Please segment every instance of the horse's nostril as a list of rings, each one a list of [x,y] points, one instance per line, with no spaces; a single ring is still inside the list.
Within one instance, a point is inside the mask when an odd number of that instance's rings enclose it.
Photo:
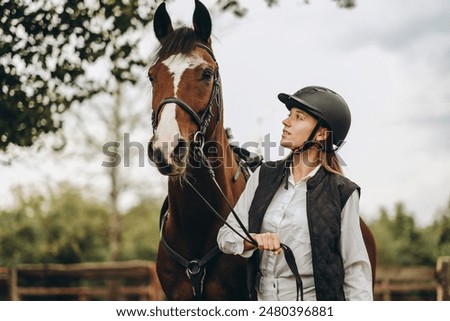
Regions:
[[[181,138],[178,141],[178,143],[175,148],[172,154],[173,158],[177,160],[181,160],[187,155],[189,146],[187,141],[185,139]]]
[[[164,158],[164,154],[162,149],[156,147],[155,144],[154,139],[151,139],[148,144],[148,148],[147,153],[150,160],[156,163],[161,163],[166,162],[167,164],[167,159]]]

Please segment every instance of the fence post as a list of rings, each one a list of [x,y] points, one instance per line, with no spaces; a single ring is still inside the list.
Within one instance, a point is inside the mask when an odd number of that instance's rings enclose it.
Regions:
[[[10,290],[10,300],[15,301],[19,301],[20,299],[18,292],[18,286],[17,271],[17,267],[16,269],[15,267],[10,269],[10,276],[9,280],[10,282],[9,286]]]
[[[438,280],[437,293],[437,301],[450,301],[450,256],[443,256],[438,258],[436,269],[436,279]]]
[[[385,301],[391,301],[390,281],[388,277],[384,277],[382,281],[382,300]]]

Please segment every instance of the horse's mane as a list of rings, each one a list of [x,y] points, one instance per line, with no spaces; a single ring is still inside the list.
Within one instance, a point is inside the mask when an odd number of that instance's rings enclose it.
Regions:
[[[194,50],[196,43],[201,42],[196,35],[194,29],[186,27],[182,27],[175,30],[171,33],[161,40],[160,45],[157,49],[156,53],[153,58],[154,62],[160,59],[164,60],[165,59],[174,54],[183,53],[181,54],[186,54]]]

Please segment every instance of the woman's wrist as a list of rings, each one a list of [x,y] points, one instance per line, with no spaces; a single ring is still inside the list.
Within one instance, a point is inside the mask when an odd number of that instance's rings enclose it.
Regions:
[[[254,244],[250,242],[246,239],[244,241],[244,251],[248,251],[256,248],[256,246]],[[256,233],[251,233],[249,234],[253,237],[255,234]]]

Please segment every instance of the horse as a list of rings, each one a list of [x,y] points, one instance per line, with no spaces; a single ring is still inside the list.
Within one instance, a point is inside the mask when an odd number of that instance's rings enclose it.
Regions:
[[[156,263],[158,278],[168,300],[249,300],[246,277],[246,260],[240,257],[224,254],[218,249],[216,239],[218,231],[245,187],[247,177],[229,143],[227,133],[223,123],[223,105],[221,84],[218,66],[211,46],[211,18],[207,9],[200,1],[196,0],[193,18],[193,28],[183,27],[174,30],[164,2],[160,4],[154,15],[154,32],[161,45],[148,72],[148,77],[152,84],[152,126],[154,132],[148,147],[148,155],[161,174],[168,176],[168,197],[165,202],[161,224],[161,236]],[[376,255],[374,238],[366,224],[361,220],[361,228],[375,278]]]
[[[368,255],[371,267],[372,277],[372,290],[374,290],[376,279],[377,254],[376,245],[376,241],[374,236],[370,229],[361,217],[360,219],[360,226],[363,238]]]
[[[168,300],[248,300],[246,285],[246,262],[243,258],[222,253],[217,246],[217,232],[224,223],[211,213],[211,207],[225,220],[230,211],[230,206],[234,206],[246,184],[246,178],[229,143],[227,133],[223,123],[223,105],[221,83],[218,66],[211,45],[211,18],[207,9],[200,1],[196,0],[193,18],[193,28],[181,27],[174,30],[164,2],[160,4],[154,15],[154,31],[160,45],[153,64],[149,69],[148,76],[152,84],[152,125],[154,133],[149,143],[148,154],[161,174],[168,176],[168,210],[161,223],[161,238],[156,259],[157,273],[162,287]],[[200,151],[201,157],[194,151]]]

